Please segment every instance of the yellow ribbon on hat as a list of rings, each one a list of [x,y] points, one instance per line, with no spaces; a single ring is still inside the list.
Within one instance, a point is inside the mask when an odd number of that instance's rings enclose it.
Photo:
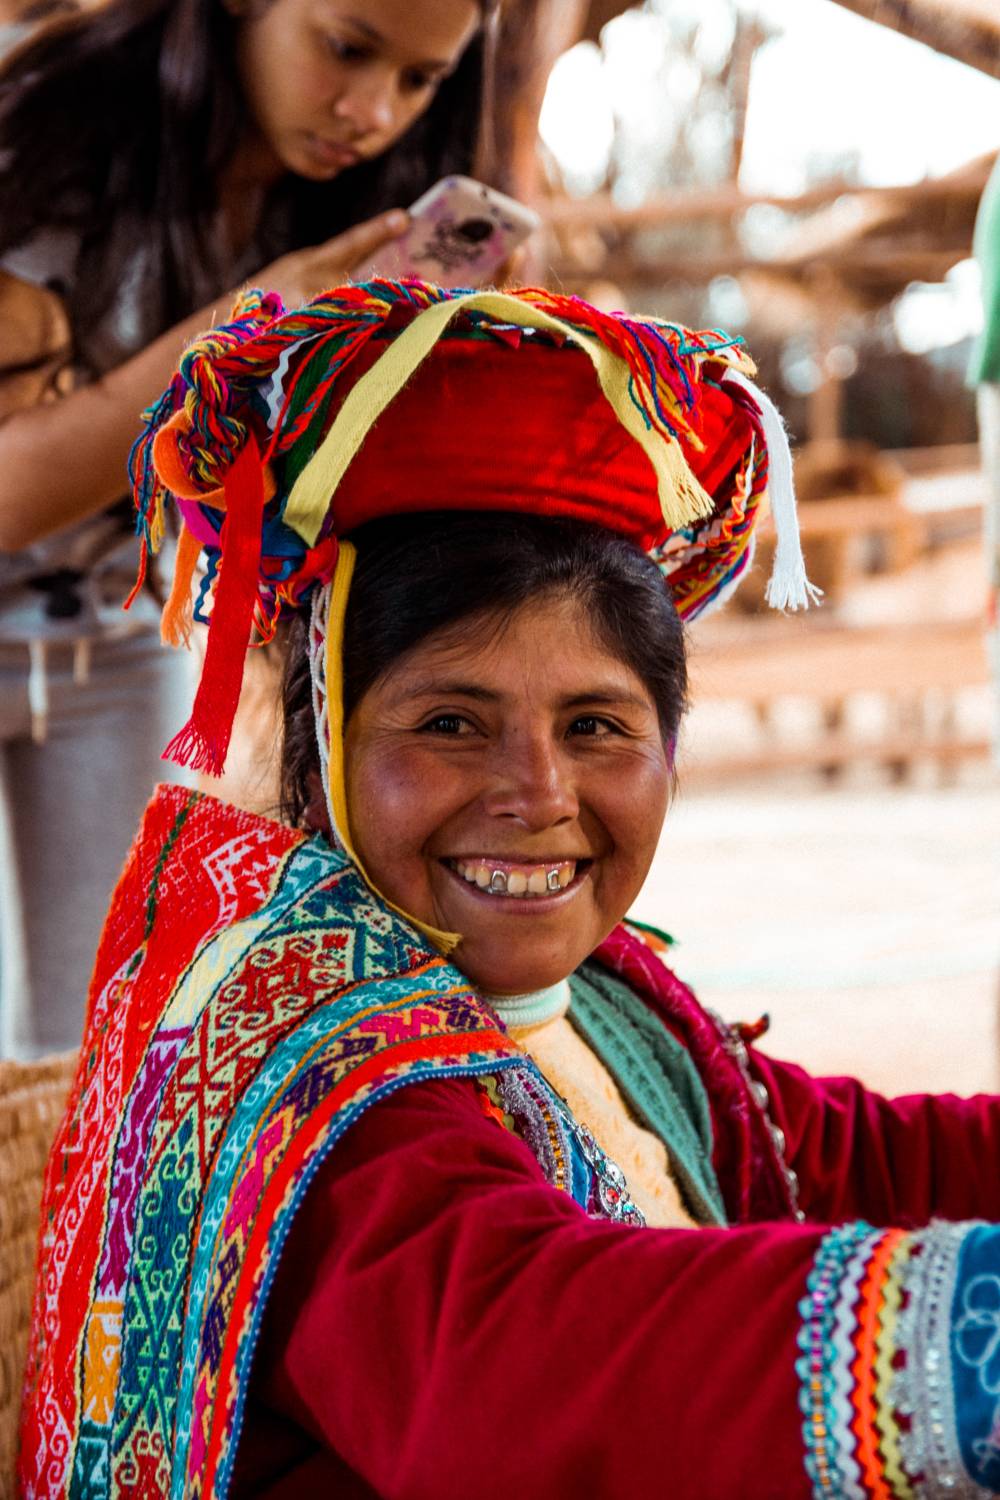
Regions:
[[[602,391],[625,430],[642,446],[656,474],[659,503],[666,524],[673,531],[712,514],[714,502],[691,471],[678,442],[668,434],[648,426],[629,389],[631,374],[625,361],[595,337],[511,295],[495,291],[473,292],[435,304],[418,314],[350,391],[332,426],[292,488],[282,520],[313,547],[341,479],[375,422],[436,344],[451,320],[461,311],[482,311],[505,323],[557,333],[586,351],[593,364]]]
[[[328,732],[328,792],[329,810],[335,834],[367,884],[380,899],[426,936],[443,955],[450,955],[461,940],[461,934],[448,932],[423,922],[388,899],[371,880],[353,844],[348,813],[344,745],[343,647],[346,612],[356,558],[356,550],[350,542],[341,542],[330,589],[325,646],[325,686]]]

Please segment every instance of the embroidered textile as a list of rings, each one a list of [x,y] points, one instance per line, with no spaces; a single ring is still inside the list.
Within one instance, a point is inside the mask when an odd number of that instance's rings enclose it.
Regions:
[[[508,1041],[462,977],[371,895],[347,860],[326,845],[179,787],[158,790],[117,890],[97,959],[79,1071],[48,1168],[41,1256],[22,1427],[20,1482],[28,1497],[192,1496],[224,1494],[239,1432],[247,1374],[262,1310],[293,1214],[323,1158],[362,1110],[401,1085],[426,1077],[494,1075],[516,1063],[544,1107],[553,1108],[547,1086]],[[586,1204],[595,1196],[591,1169],[579,1152],[571,1174],[552,1177]]]
[[[1000,1229],[968,1223],[937,1223],[912,1233],[858,1222],[834,1228],[820,1243],[801,1305],[798,1370],[807,1468],[814,1497],[835,1496],[840,1500],[898,1497],[986,1496],[1000,1490],[1000,1279],[995,1272]]]

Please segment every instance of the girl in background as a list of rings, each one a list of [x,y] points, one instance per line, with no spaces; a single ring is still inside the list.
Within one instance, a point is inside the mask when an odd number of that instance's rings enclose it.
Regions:
[[[186,343],[230,305],[233,289],[248,279],[273,287],[293,306],[340,280],[405,228],[404,206],[444,174],[472,169],[484,111],[493,4],[488,0],[198,0],[113,0],[97,9],[57,15],[11,52],[0,75],[0,648],[1,1051],[28,1054],[77,1044],[96,927],[148,793],[185,674],[160,648],[153,588],[123,617],[119,607],[135,568],[137,544],[124,491],[126,461],[138,414],[161,390]]]

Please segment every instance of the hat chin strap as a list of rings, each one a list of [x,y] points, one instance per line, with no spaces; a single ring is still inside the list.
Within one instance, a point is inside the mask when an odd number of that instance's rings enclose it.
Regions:
[[[797,515],[791,454],[785,427],[778,409],[759,387],[739,371],[729,368],[724,373],[724,381],[738,385],[747,393],[760,414],[769,461],[768,495],[776,532],[776,549],[772,571],[765,593],[766,603],[777,609],[794,611],[819,602],[824,592],[807,579],[801,545]]]
[[[423,922],[390,901],[372,881],[354,847],[348,818],[344,748],[343,670],[344,621],[356,557],[355,547],[349,542],[340,541],[334,574],[329,585],[315,588],[310,619],[309,654],[312,696],[321,778],[335,844],[347,854],[373,893],[425,936],[445,957],[451,954],[461,941],[461,935],[445,931]]]

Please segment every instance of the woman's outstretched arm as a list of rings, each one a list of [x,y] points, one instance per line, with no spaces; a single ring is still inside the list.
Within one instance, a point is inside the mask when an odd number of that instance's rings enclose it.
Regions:
[[[912,1492],[906,1473],[957,1474],[957,1493],[976,1494],[962,1460],[977,1464],[975,1442],[988,1444],[995,1398],[978,1381],[975,1341],[960,1349],[952,1307],[958,1257],[975,1230],[948,1228],[919,1235],[790,1223],[715,1230],[637,1230],[595,1220],[545,1183],[529,1149],[481,1113],[473,1084],[444,1081],[410,1086],[371,1109],[348,1133],[318,1175],[292,1231],[270,1300],[251,1388],[254,1401],[311,1443],[313,1466],[325,1450],[385,1500],[468,1494],[548,1500],[595,1494],[607,1500],[664,1495],[680,1500],[729,1495],[745,1500],[795,1500],[812,1495],[904,1495]],[[252,1422],[238,1468],[254,1465]],[[957,1411],[953,1394],[960,1374],[969,1378]],[[1000,1257],[987,1245],[971,1269]],[[915,1418],[899,1417],[898,1408],[914,1405]],[[983,1470],[1000,1487],[1000,1468]]]
[[[936,1217],[952,1220],[978,1218],[1000,1220],[1000,1096],[913,1095],[890,1099],[868,1089],[852,1077],[814,1078],[798,1067],[752,1053],[751,1070],[768,1091],[770,1116],[786,1135],[786,1159],[800,1179],[802,1206],[810,1218],[830,1222],[862,1217],[876,1224],[921,1225]]]

